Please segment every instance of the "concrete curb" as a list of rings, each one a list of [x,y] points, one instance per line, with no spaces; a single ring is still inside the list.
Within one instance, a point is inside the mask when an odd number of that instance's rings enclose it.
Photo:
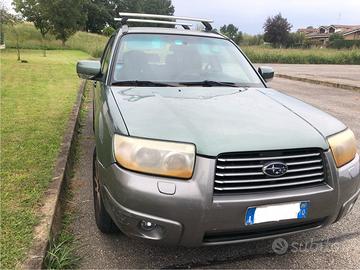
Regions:
[[[80,110],[83,100],[84,91],[86,84],[84,80],[80,86],[75,104],[70,115],[67,128],[64,135],[53,173],[52,181],[44,195],[44,197],[40,211],[40,219],[39,224],[35,227],[33,232],[34,238],[32,244],[26,257],[22,264],[18,267],[22,269],[42,269],[44,261],[50,240],[60,232],[61,226],[61,217],[62,215],[60,199],[62,194],[63,187],[66,180],[70,176],[73,165],[72,154],[75,149],[75,145],[79,123]]]
[[[332,87],[339,88],[347,90],[360,91],[360,85],[359,87],[351,85],[343,84],[319,80],[317,80],[301,77],[292,76],[284,74],[277,74],[274,76],[281,78],[287,79],[304,82]]]

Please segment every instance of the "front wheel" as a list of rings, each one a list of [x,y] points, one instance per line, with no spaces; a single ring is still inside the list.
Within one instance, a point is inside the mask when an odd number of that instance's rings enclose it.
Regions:
[[[98,229],[102,232],[106,234],[113,233],[118,231],[117,227],[108,213],[105,208],[103,202],[100,190],[100,184],[97,171],[95,161],[96,163],[96,149],[94,150],[93,159],[93,190],[94,204],[95,218]]]

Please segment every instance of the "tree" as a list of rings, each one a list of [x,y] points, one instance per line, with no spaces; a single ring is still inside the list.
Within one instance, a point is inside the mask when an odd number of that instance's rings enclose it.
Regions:
[[[91,32],[100,33],[106,26],[110,26],[117,29],[118,23],[114,21],[114,17],[119,17],[119,12],[144,13],[167,15],[173,15],[175,10],[172,4],[171,0],[114,0],[110,1],[106,0],[87,0],[85,7],[85,13],[87,13],[86,30]],[[142,25],[137,23],[136,25]]]
[[[21,13],[26,20],[34,23],[34,26],[40,31],[42,38],[42,42],[44,50],[44,56],[46,56],[46,47],[44,43],[45,38],[47,33],[50,31],[51,27],[50,23],[45,10],[43,6],[40,4],[38,0],[13,0],[13,4],[15,7],[15,11]]]
[[[87,20],[85,26],[85,30],[89,32],[97,33],[101,33],[103,29],[114,21],[114,14],[115,5],[113,1],[101,0],[90,0],[86,2],[84,7],[87,14]]]
[[[115,6],[114,13],[114,17],[119,17],[118,13],[122,12],[143,13],[155,14],[166,15],[174,15],[175,9],[172,4],[171,0],[114,0]],[[112,21],[110,25],[116,28],[117,25]],[[140,26],[142,24],[135,24]]]
[[[331,43],[337,40],[344,40],[344,36],[338,33],[335,33],[331,35],[330,34],[329,41]]]
[[[305,45],[305,41],[306,39],[304,33],[301,33],[297,32],[295,33],[289,33],[289,34],[287,42],[287,47],[304,47]]]
[[[4,43],[4,26],[9,24],[9,23],[11,19],[11,13],[10,15],[3,5],[0,9],[0,41],[0,45],[3,45]]]
[[[263,27],[265,32],[264,35],[264,40],[273,44],[273,46],[279,46],[286,45],[288,40],[290,30],[291,30],[292,26],[287,20],[286,18],[282,17],[281,13],[280,13],[274,17],[268,17]]]
[[[250,46],[261,45],[265,42],[264,41],[263,35],[260,34],[256,35],[243,34],[243,39],[242,44]]]
[[[220,28],[220,32],[222,33],[231,39],[237,44],[239,44],[243,39],[243,35],[241,31],[234,25],[232,24],[228,24],[230,25],[224,25]]]
[[[17,56],[17,60],[20,61],[21,61],[20,41],[20,35],[17,29],[16,25],[22,21],[21,18],[16,15],[10,14],[3,6],[0,10],[1,30],[2,35],[3,33],[3,25],[6,25],[11,28],[11,32],[15,35],[16,44]]]
[[[144,1],[140,1],[140,5],[141,9],[140,12],[148,13],[152,14],[169,15],[173,15],[175,11],[175,9],[173,5],[172,4],[171,0],[142,0]]]
[[[44,11],[44,13],[48,19],[51,26],[51,30],[54,34],[56,38],[62,41],[63,46],[64,46],[69,37],[73,35],[76,31],[81,29],[85,25],[86,19],[85,4],[85,0],[50,0],[52,1],[44,0],[38,0]]]

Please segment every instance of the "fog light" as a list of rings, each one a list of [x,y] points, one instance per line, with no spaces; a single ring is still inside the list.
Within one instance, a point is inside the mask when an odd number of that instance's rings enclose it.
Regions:
[[[145,231],[150,231],[154,230],[157,226],[158,225],[149,221],[143,220],[140,223],[140,228]]]

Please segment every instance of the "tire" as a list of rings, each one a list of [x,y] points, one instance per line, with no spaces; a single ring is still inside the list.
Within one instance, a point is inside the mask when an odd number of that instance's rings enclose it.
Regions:
[[[100,185],[96,168],[95,164],[96,160],[96,149],[94,150],[93,159],[93,188],[94,206],[95,218],[98,229],[103,233],[108,234],[113,233],[119,231],[119,230],[106,210],[104,205],[103,202],[100,190]]]

